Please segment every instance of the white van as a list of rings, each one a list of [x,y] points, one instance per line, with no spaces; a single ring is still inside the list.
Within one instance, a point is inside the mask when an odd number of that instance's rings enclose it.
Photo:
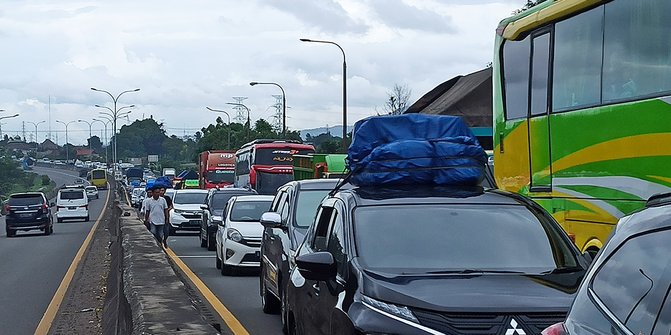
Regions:
[[[56,203],[57,209],[56,217],[58,222],[63,222],[64,219],[84,219],[85,221],[89,221],[88,197],[87,197],[85,189],[83,188],[64,188],[59,190]]]

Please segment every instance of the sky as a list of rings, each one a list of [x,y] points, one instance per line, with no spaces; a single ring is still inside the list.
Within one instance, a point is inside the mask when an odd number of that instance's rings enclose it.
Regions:
[[[237,113],[229,103],[236,97],[246,97],[242,102],[249,108],[252,121],[263,118],[271,122],[280,89],[272,85],[249,86],[249,82],[275,82],[284,88],[287,101],[287,129],[296,130],[338,125],[342,123],[343,55],[335,45],[300,42],[300,38],[334,41],[342,47],[346,55],[348,124],[378,113],[395,84],[406,85],[411,91],[410,104],[447,79],[483,69],[492,60],[495,29],[499,21],[527,2],[523,0],[193,0],[186,1],[162,0],[72,1],[68,0],[2,0],[0,11],[0,110],[0,117],[18,113],[19,117],[1,120],[2,134],[23,134],[23,128],[28,139],[34,139],[36,122],[40,142],[49,137],[61,145],[65,142],[65,126],[57,121],[69,122],[68,141],[74,144],[84,144],[89,134],[89,124],[76,121],[100,118],[101,109],[96,104],[113,108],[112,100],[107,94],[93,91],[91,87],[109,91],[115,95],[126,90],[141,89],[120,96],[117,107],[135,105],[128,117],[118,120],[118,126],[151,116],[163,125],[169,135],[192,135],[221,116],[226,123],[226,115],[207,111],[206,106],[227,111],[234,119]],[[103,122],[93,122],[92,134],[104,138]]]

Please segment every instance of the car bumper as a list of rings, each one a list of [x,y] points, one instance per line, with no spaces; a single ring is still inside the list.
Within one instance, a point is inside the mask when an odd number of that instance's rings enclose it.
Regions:
[[[63,209],[59,209],[56,214],[57,219],[78,218],[85,218],[89,216],[89,212],[88,210],[80,209],[73,210]]]
[[[35,220],[29,221],[17,220],[13,220],[9,218],[6,218],[6,227],[15,230],[24,230],[39,229],[43,229],[49,225],[50,221],[48,217],[44,217]]]
[[[192,230],[196,231],[201,230],[202,218],[186,218],[181,215],[176,214],[172,213],[170,216],[170,223],[171,227],[175,229],[186,230]]]
[[[254,247],[229,240],[225,241],[223,253],[224,255],[224,263],[227,265],[243,267],[260,267],[260,247]],[[231,251],[233,255],[230,255]]]

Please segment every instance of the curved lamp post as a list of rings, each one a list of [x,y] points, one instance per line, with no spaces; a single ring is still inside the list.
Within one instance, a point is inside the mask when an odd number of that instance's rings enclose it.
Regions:
[[[123,91],[116,96],[116,97],[107,91],[91,87],[91,90],[108,94],[112,99],[114,105],[113,109],[106,107],[98,105],[95,107],[108,108],[112,113],[113,124],[114,140],[114,145],[113,156],[114,162],[113,166],[115,171],[117,171],[117,164],[118,160],[117,153],[117,135],[116,137],[117,125],[118,113],[123,108],[117,109],[117,104],[118,100],[123,94],[127,93],[140,91],[139,87],[137,89]],[[126,106],[129,108],[132,106]]]
[[[207,109],[214,112],[223,113],[228,117],[228,142],[227,149],[229,149],[230,151],[231,145],[230,139],[231,131],[231,121],[229,113],[226,112],[226,111],[215,109],[209,108],[211,107],[206,107],[206,109]]]
[[[285,92],[281,85],[278,84],[274,82],[249,82],[250,86],[261,85],[274,85],[278,87],[282,92],[282,101],[283,113],[282,130],[283,138],[286,138],[286,97]]]
[[[91,146],[92,142],[91,137],[92,139],[92,123],[94,122],[85,121],[87,120],[78,119],[77,122],[84,123],[86,123],[89,127],[89,137],[88,141],[89,147],[89,159],[92,160],[92,150]]]
[[[317,40],[302,38],[299,40],[303,42],[322,43],[334,45],[338,47],[342,53],[343,57],[343,117],[342,144],[343,150],[347,151],[347,143],[346,139],[347,133],[347,97],[346,82],[347,78],[346,73],[346,58],[345,53],[342,47],[338,44],[332,41],[322,40]]]
[[[30,124],[34,125],[35,129],[36,139],[36,157],[34,158],[37,158],[37,153],[39,149],[39,145],[38,130],[38,125],[42,123],[43,123],[47,122],[43,120],[44,121],[37,122],[37,123],[29,121],[26,121],[26,123],[30,123]]]
[[[247,135],[247,139],[249,142],[251,124],[250,115],[250,110],[246,105],[239,103],[234,103],[228,102],[225,104],[242,107],[247,111],[247,120],[248,128]]]
[[[106,164],[109,164],[108,149],[108,141],[107,136],[108,132],[107,129],[107,125],[112,122],[112,119],[107,117],[103,115],[101,115],[102,120],[100,119],[93,118],[94,121],[97,121],[103,123],[104,127],[104,131],[105,137],[104,135],[105,146]]]
[[[69,164],[69,151],[67,146],[69,141],[68,138],[68,125],[72,123],[77,121],[72,121],[66,122],[68,123],[58,120],[55,121],[58,123],[64,124],[65,128],[65,132],[66,138],[64,147],[66,152],[66,165]]]
[[[15,115],[4,116],[0,117],[0,120],[12,118],[18,117],[20,115],[18,114],[13,114]],[[2,136],[2,123],[0,123],[0,139]],[[5,110],[1,110],[0,108],[0,112],[2,112]]]

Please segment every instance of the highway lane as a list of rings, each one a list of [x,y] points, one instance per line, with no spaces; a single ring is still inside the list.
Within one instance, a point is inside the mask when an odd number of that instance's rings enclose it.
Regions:
[[[196,234],[178,232],[176,236],[169,236],[169,246],[180,258],[207,286],[227,308],[240,322],[251,335],[282,335],[280,315],[270,315],[262,313],[259,291],[259,280],[258,271],[242,271],[233,276],[222,276],[215,266],[215,253],[200,247],[200,243]]]
[[[54,235],[44,236],[41,231],[18,232],[17,237],[7,239],[4,227],[4,217],[0,219],[0,288],[0,317],[1,333],[11,330],[11,334],[33,334],[63,278],[74,257],[102,210],[108,191],[100,191],[100,199],[95,199],[90,202],[90,222],[68,221],[57,223],[54,217]],[[72,184],[77,177],[77,172],[42,168],[34,168],[36,173],[49,175],[58,185]]]

